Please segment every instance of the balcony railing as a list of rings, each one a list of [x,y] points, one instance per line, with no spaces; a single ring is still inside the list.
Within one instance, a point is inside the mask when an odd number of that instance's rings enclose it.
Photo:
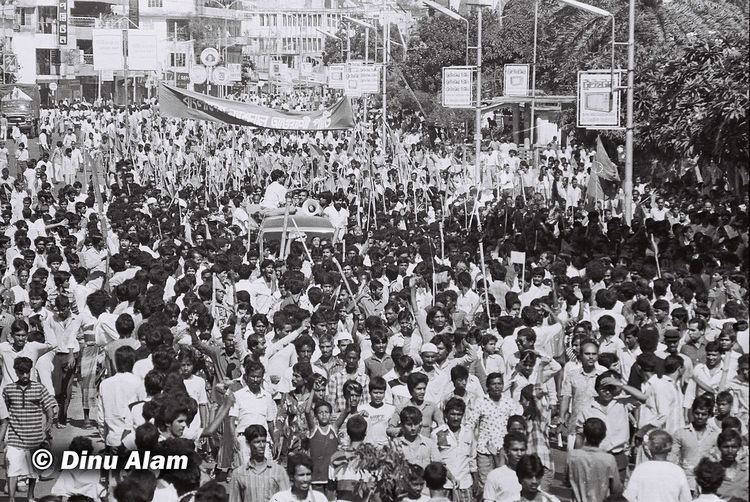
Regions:
[[[47,65],[43,64],[41,65],[37,65],[37,74],[44,76],[60,76],[60,65]]]
[[[68,23],[71,26],[87,28],[92,28],[96,27],[99,18],[90,17],[70,16]]]

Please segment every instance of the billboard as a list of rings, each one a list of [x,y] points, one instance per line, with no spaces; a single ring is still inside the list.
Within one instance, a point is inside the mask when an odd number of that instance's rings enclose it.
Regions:
[[[346,72],[346,65],[342,64],[333,64],[328,67],[328,86],[332,89],[344,89],[345,85]]]
[[[93,36],[94,69],[98,71],[103,70],[122,70],[124,66],[122,35],[122,30],[114,29],[93,29]]]
[[[577,122],[578,127],[594,129],[615,129],[620,128],[620,92],[612,89],[612,73],[608,70],[595,70],[591,71],[578,71]],[[614,72],[614,84],[616,88],[620,86],[620,72]]]
[[[156,49],[157,45],[157,38],[156,31],[150,30],[128,30],[128,68],[132,70],[151,71],[156,71],[160,69],[160,65]]]
[[[527,96],[529,93],[529,83],[530,65],[526,64],[506,64],[504,67],[504,96]]]
[[[442,92],[442,106],[449,108],[471,108],[474,106],[473,97],[474,82],[473,77],[474,67],[443,67]]]

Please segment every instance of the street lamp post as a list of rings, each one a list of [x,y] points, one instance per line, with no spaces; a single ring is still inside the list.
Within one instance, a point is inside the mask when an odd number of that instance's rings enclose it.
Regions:
[[[225,67],[227,65],[228,45],[228,39],[227,35],[228,27],[228,18],[229,12],[235,4],[243,0],[233,0],[232,2],[225,4],[217,0],[204,0],[205,4],[212,3],[217,5],[225,11],[223,16],[224,26],[222,36],[218,39],[222,44],[222,48],[221,52]],[[227,92],[226,84],[220,88],[225,96]]]
[[[347,16],[342,16],[345,21],[354,23],[365,28],[365,42],[364,55],[365,65],[369,64],[369,37],[370,29],[375,29],[375,26],[369,23]],[[364,110],[363,114],[365,122],[369,127],[369,123],[367,119],[368,115],[368,99],[369,95],[365,94],[363,97],[364,103]],[[348,44],[350,38],[348,28],[347,29],[347,38]]]
[[[482,8],[487,4],[479,0],[472,0],[468,3],[477,7],[477,32],[476,59],[476,96],[475,119],[475,130],[474,134],[475,146],[475,168],[474,177],[477,184],[481,184],[481,143],[482,139],[481,126],[481,120],[482,116],[481,107],[482,90],[481,83],[482,51]],[[453,19],[466,22],[466,55],[467,67],[469,58],[468,53],[470,48],[469,43],[468,19],[453,11],[431,0],[421,0],[425,5]]]
[[[627,77],[625,148],[625,169],[623,186],[624,196],[624,215],[626,224],[630,225],[633,213],[633,145],[634,123],[634,85],[635,63],[635,0],[629,0],[628,17],[628,40],[626,44],[628,48]],[[603,17],[612,17],[611,30],[612,34],[611,49],[611,68],[612,82],[611,86],[613,98],[615,92],[619,92],[623,87],[616,88],[614,76],[615,68],[615,46],[622,43],[615,42],[615,26],[614,15],[608,11],[576,0],[559,0],[560,2]],[[610,101],[614,106],[614,98]]]
[[[626,125],[625,166],[625,179],[623,185],[625,198],[624,202],[625,220],[628,225],[630,225],[633,212],[633,145],[634,123],[634,85],[635,63],[635,0],[629,0],[628,52],[627,80]]]
[[[599,16],[611,18],[611,82],[612,96],[614,96],[615,88],[614,70],[615,62],[615,22],[614,15],[610,12],[601,8],[575,0],[557,0],[562,4]],[[536,0],[534,9],[534,34],[532,64],[532,94],[530,127],[529,131],[530,139],[530,146],[535,153],[535,136],[536,126],[535,122],[536,94],[537,45],[538,41],[538,22],[539,0]],[[610,102],[614,104],[614,99],[611,98]]]
[[[461,21],[466,24],[465,25],[466,53],[465,59],[467,67],[469,64],[469,23],[468,19],[462,16],[456,12],[432,0],[422,0],[422,3],[435,10],[453,19]]]
[[[481,129],[482,111],[481,105],[482,93],[481,81],[482,77],[482,6],[478,6],[477,11],[477,43],[476,50],[477,54],[476,65],[476,96],[475,123],[474,140],[475,138],[475,182],[477,185],[477,200],[479,197],[479,186],[481,182],[482,175],[481,170],[481,149],[482,133]]]
[[[347,21],[347,35],[349,35],[349,28],[348,23],[352,23],[356,24],[365,28],[365,44],[364,55],[365,63],[369,62],[368,55],[369,57],[369,30],[376,28],[371,24],[361,20],[347,16],[344,16],[341,18]]]
[[[387,72],[387,68],[389,53],[390,29],[390,21],[387,9],[387,0],[383,0],[383,11],[382,15],[383,25],[383,64],[382,87],[382,155],[387,158]]]

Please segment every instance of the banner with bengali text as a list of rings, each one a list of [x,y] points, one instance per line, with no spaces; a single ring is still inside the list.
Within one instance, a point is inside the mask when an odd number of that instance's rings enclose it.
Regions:
[[[161,113],[170,117],[210,121],[227,124],[272,129],[309,131],[347,129],[354,127],[354,118],[349,98],[343,98],[329,108],[315,111],[295,111],[287,112],[253,104],[219,98],[167,85],[162,83],[159,90],[159,105]]]

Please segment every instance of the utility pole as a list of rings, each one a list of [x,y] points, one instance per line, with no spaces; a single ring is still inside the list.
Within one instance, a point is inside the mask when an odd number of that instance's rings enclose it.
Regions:
[[[477,48],[476,71],[476,87],[477,101],[475,113],[475,131],[474,135],[475,143],[475,183],[479,186],[481,182],[481,151],[482,133],[481,129],[482,113],[481,103],[482,95],[481,73],[482,71],[482,7],[478,5],[477,10],[478,29],[477,27]]]
[[[634,123],[634,83],[635,61],[635,0],[629,0],[628,54],[627,81],[626,124],[625,167],[625,178],[623,186],[625,198],[624,203],[625,221],[630,226],[633,212],[633,145]]]
[[[383,70],[382,101],[382,137],[383,155],[386,156],[387,146],[387,67],[389,50],[388,50],[390,34],[390,21],[388,17],[387,6],[387,0],[383,0],[383,13],[382,17],[383,23]]]
[[[173,39],[174,47],[173,54],[177,54],[177,43],[178,39],[177,32],[177,22],[175,19],[174,24],[174,35]],[[177,79],[176,64],[175,64],[173,68],[173,83],[174,87],[177,87]],[[177,62],[176,59],[173,63],[178,63]]]
[[[365,65],[369,65],[369,27],[365,27],[365,47],[364,51]],[[369,94],[365,94],[364,97],[364,114],[363,114],[367,129],[369,134],[368,108],[368,104]]]
[[[534,9],[534,28],[532,67],[532,85],[530,121],[529,129],[530,145],[529,145],[532,151],[532,159],[534,159],[534,165],[537,165],[536,158],[537,160],[536,150],[534,146],[536,140],[535,136],[536,104],[536,81],[537,59],[538,27],[538,22],[539,0],[535,0]]]
[[[125,115],[124,113],[125,123],[125,149],[126,155],[128,155],[130,144],[129,119],[128,106],[128,91],[127,87],[128,77],[128,34],[130,22],[129,15],[129,6],[127,0],[123,0],[124,8],[123,10],[125,23],[125,27],[123,30],[123,60],[124,80],[123,85],[124,99]]]

